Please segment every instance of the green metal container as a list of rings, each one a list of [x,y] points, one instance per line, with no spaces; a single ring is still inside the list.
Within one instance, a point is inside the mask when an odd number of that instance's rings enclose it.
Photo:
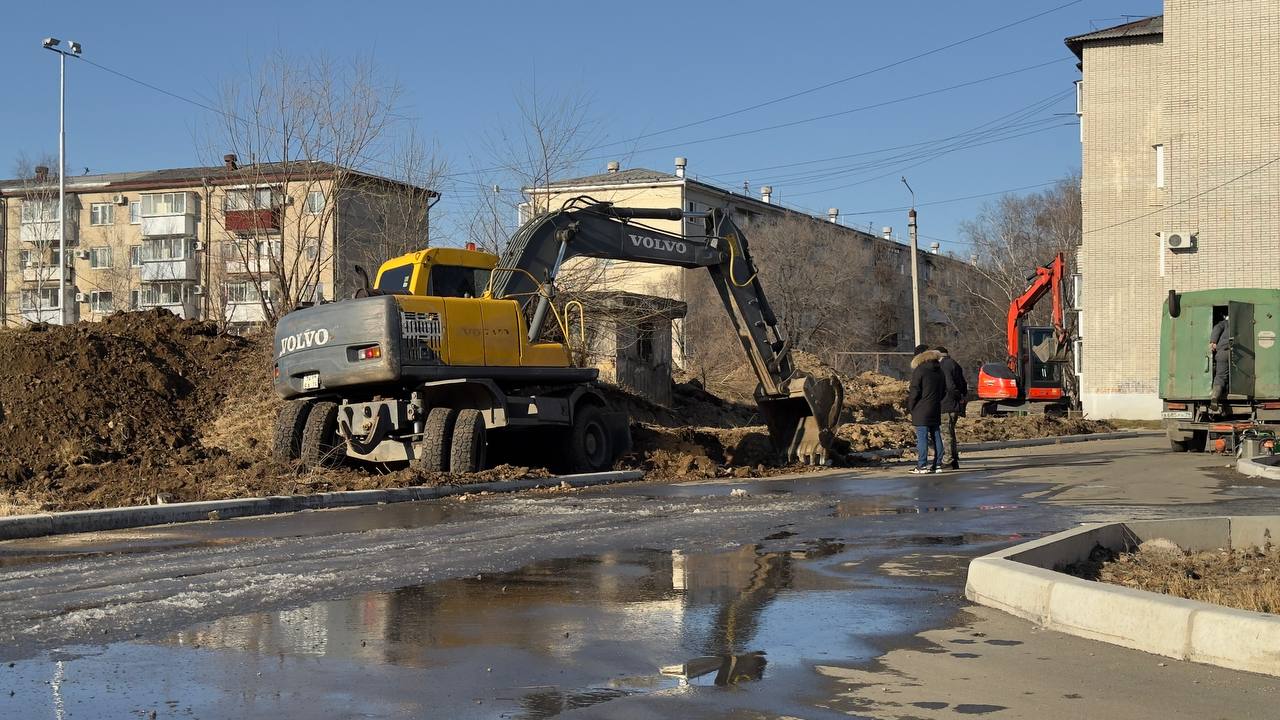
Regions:
[[[1213,372],[1212,354],[1209,349],[1210,334],[1216,319],[1226,312],[1229,317],[1227,334],[1231,343],[1231,360],[1228,392],[1233,401],[1257,402],[1280,399],[1280,290],[1264,289],[1218,289],[1180,293],[1178,297],[1176,318],[1170,314],[1169,300],[1165,301],[1161,327],[1160,394],[1164,401],[1207,401],[1211,399]]]

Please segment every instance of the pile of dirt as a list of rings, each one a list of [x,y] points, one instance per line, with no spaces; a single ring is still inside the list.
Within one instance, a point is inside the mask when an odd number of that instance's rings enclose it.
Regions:
[[[16,486],[67,467],[90,466],[128,458],[146,459],[169,455],[198,442],[198,431],[221,403],[231,373],[246,345],[241,339],[219,333],[212,324],[181,321],[166,311],[116,314],[101,323],[84,323],[63,327],[36,325],[20,330],[0,333],[0,486]]]
[[[1145,543],[1135,552],[1116,555],[1099,546],[1091,556],[1091,562],[1067,568],[1070,573],[1089,579],[1253,612],[1280,613],[1280,548],[1269,545],[1263,548],[1225,549],[1192,553],[1185,552],[1169,541],[1153,540]]]
[[[1078,418],[1059,418],[1040,415],[1000,417],[962,417],[957,424],[957,437],[960,443],[970,443],[1011,440],[1108,432],[1116,429],[1110,422]],[[841,448],[845,452],[862,452],[884,449],[914,450],[916,441],[914,427],[906,420],[876,422],[846,423],[839,428],[836,436],[849,445]]]
[[[620,461],[620,465],[644,470],[651,479],[693,479],[723,477],[755,477],[807,470],[805,466],[787,466],[779,464],[765,426],[748,426],[736,428],[692,427],[667,427],[643,423],[632,423],[633,451]]]

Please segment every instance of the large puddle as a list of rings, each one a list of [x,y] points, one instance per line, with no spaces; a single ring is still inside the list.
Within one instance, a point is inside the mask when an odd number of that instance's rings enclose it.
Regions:
[[[937,587],[875,573],[869,554],[828,540],[781,546],[779,536],[760,546],[744,546],[713,553],[641,550],[536,563],[515,572],[471,577],[317,603],[284,611],[226,617],[162,637],[108,645],[68,648],[0,669],[0,717],[244,717],[298,718],[331,717],[549,718],[570,710],[609,703],[609,717],[628,717],[629,703],[681,703],[688,716],[722,716],[726,709],[748,707],[822,717],[803,697],[819,695],[822,681],[812,668],[815,663],[856,662],[878,656],[874,639],[907,633],[928,620],[920,608],[937,606]]]

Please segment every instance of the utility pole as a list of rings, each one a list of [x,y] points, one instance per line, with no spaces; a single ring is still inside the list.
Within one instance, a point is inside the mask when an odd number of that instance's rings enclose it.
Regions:
[[[65,215],[66,211],[65,194],[65,60],[68,54],[79,57],[81,53],[81,44],[74,41],[68,41],[68,50],[59,49],[60,40],[51,37],[44,39],[42,46],[59,54],[60,75],[59,80],[59,194],[58,209],[59,254],[58,261],[59,293],[59,325],[67,325],[66,309],[67,301],[66,285],[67,265],[65,235]]]
[[[496,253],[503,250],[501,241],[499,209],[501,188],[498,184],[494,184],[491,189],[494,194],[493,205],[493,247]]]
[[[911,194],[912,201],[908,216],[908,221],[910,244],[913,317],[915,341],[916,345],[923,344],[920,309],[918,267],[918,259],[917,255],[918,243],[917,212],[915,208],[915,194],[904,175],[901,179]]]

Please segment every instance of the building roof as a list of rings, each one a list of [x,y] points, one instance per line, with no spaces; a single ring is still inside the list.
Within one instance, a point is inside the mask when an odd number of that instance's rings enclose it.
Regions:
[[[287,163],[264,163],[243,165],[233,168],[224,165],[160,169],[147,171],[67,175],[66,184],[68,191],[104,191],[130,189],[166,188],[185,186],[197,186],[206,183],[220,185],[287,180],[290,176],[300,179],[304,176],[321,177],[341,172],[374,182],[413,187],[405,183],[369,173],[321,161],[294,161]],[[32,178],[0,179],[0,194],[10,193],[19,194],[35,189]],[[438,195],[434,190],[419,188],[434,197]]]
[[[609,172],[557,181],[547,184],[547,188],[562,188],[567,187],[635,184],[678,181],[682,179],[673,174],[642,168],[633,168],[613,172]]]
[[[1110,40],[1137,37],[1163,35],[1163,15],[1158,15],[1108,28],[1066,38],[1064,42],[1077,57],[1082,57],[1082,51],[1084,44],[1097,41]]]

